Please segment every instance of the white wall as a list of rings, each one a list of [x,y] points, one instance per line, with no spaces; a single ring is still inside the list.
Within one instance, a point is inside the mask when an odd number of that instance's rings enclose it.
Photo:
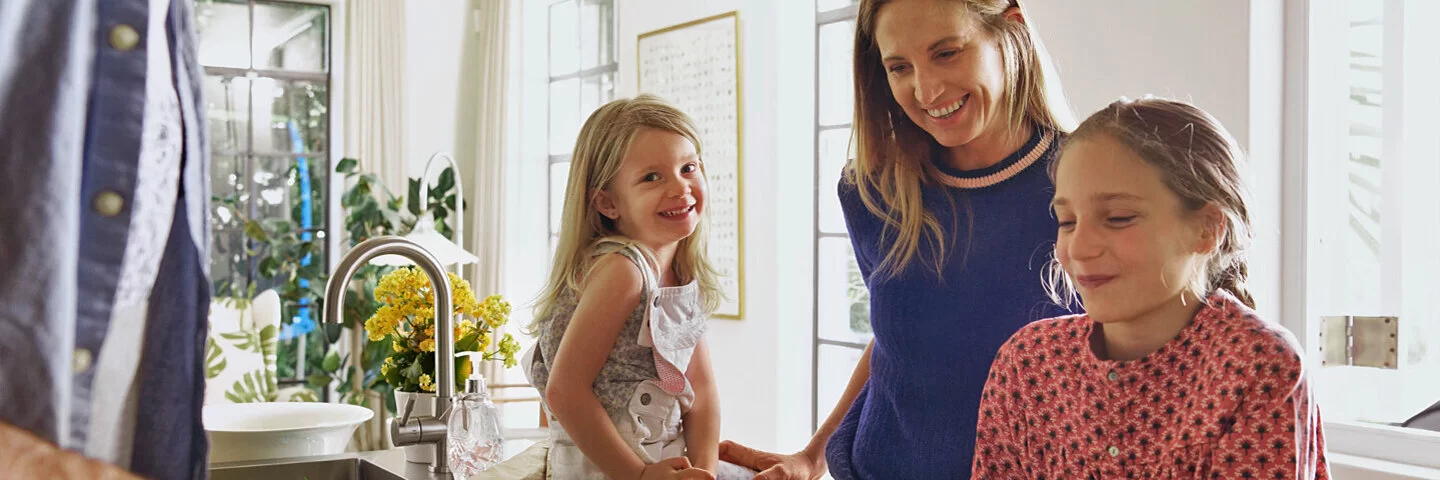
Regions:
[[[1283,17],[1283,2],[1271,0],[1221,0],[1198,2],[1159,2],[1148,0],[1111,0],[1103,3],[1056,0],[1026,0],[1033,22],[1050,52],[1077,117],[1081,119],[1122,96],[1134,98],[1149,94],[1189,100],[1217,117],[1251,156],[1252,218],[1256,239],[1251,251],[1251,288],[1263,317],[1280,321],[1280,196]]]
[[[425,0],[406,2],[407,72],[406,82],[408,151],[406,160],[408,176],[413,178],[421,174],[430,155],[438,151],[458,153],[457,134],[457,120],[462,112],[460,100],[461,75],[464,65],[462,46],[466,42],[470,15],[467,0]]]

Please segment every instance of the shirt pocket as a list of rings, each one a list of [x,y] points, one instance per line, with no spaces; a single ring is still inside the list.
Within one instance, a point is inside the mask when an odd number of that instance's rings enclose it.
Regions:
[[[640,383],[630,398],[627,408],[636,439],[641,444],[645,444],[666,441],[675,436],[679,421],[679,403],[676,397],[666,392],[656,382],[646,380]]]

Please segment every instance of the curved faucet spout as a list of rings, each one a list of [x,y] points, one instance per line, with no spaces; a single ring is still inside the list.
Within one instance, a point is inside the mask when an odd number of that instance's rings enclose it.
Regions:
[[[416,264],[429,279],[434,292],[435,332],[434,338],[436,366],[434,411],[437,417],[448,411],[454,394],[454,333],[452,287],[444,267],[433,254],[409,239],[397,236],[383,236],[369,239],[355,246],[340,260],[335,270],[327,280],[323,308],[323,321],[330,324],[343,324],[343,307],[346,288],[351,278],[361,266],[376,256],[392,254],[407,258]],[[442,434],[435,442],[436,454],[430,468],[433,472],[448,472],[446,440]]]

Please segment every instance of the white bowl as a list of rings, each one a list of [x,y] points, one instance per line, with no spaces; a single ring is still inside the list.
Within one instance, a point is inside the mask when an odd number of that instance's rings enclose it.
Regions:
[[[335,454],[343,453],[355,429],[374,415],[368,408],[345,404],[294,402],[266,403],[215,404],[205,406],[202,415],[204,425],[210,440],[210,462],[215,463]]]

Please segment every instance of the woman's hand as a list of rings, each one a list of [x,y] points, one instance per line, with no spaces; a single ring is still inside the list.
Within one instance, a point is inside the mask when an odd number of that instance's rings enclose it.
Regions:
[[[725,441],[720,444],[719,453],[721,460],[758,471],[753,480],[818,480],[826,469],[822,456],[804,450],[794,454],[784,455],[756,450],[730,441]]]
[[[685,480],[689,479],[700,480],[715,480],[714,475],[710,472],[693,467],[688,458],[684,457],[672,457],[647,466],[641,471],[640,480]]]

